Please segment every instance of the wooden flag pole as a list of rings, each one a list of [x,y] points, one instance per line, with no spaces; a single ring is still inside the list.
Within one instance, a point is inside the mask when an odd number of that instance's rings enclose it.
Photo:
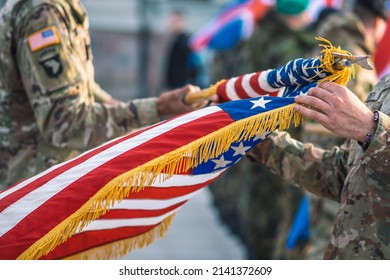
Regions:
[[[208,88],[206,88],[199,91],[194,92],[190,92],[185,96],[184,101],[187,104],[192,104],[200,101],[205,100],[216,94],[217,90],[217,87],[222,83],[226,81],[225,79],[224,79],[211,86]]]
[[[210,97],[215,94],[215,92],[211,92],[209,87],[205,89],[195,92],[191,92],[186,95],[184,100],[186,104],[192,104],[202,100],[208,99]]]

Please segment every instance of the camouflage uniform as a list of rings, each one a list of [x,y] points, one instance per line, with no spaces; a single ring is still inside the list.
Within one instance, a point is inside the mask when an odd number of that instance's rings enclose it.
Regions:
[[[317,34],[329,40],[336,46],[341,46],[341,48],[347,50],[355,55],[363,55],[372,54],[374,50],[372,46],[368,45],[365,39],[364,28],[362,21],[353,14],[338,12],[330,15],[323,21],[319,23],[317,30]],[[336,202],[316,196],[310,196],[311,232],[310,242],[306,248],[304,255],[304,259],[318,259],[322,258],[326,249],[329,240],[331,236],[331,231],[339,206]],[[309,142],[319,147],[329,149],[336,145],[340,145],[346,140],[337,136],[325,128],[321,124],[307,120],[302,127],[302,132],[300,140],[303,142]],[[364,101],[377,82],[377,77],[375,71],[368,71],[355,66],[356,73],[354,78],[348,83],[348,88],[358,96],[360,100]],[[370,65],[374,65],[372,60],[368,60]]]
[[[270,136],[251,151],[249,155],[253,161],[266,165],[273,172],[288,181],[317,195],[339,202],[340,206],[327,250],[324,259],[390,259],[390,222],[389,218],[390,206],[390,74],[380,80],[366,100],[366,105],[373,110],[380,110],[377,130],[369,147],[365,152],[356,140],[348,140],[341,146],[336,146],[331,149],[326,150],[316,147],[309,143],[305,144],[291,138],[288,133],[283,132]]]
[[[98,86],[94,79],[94,71],[88,27],[89,21],[85,10],[78,0],[7,0],[0,11],[0,168],[0,190],[18,181],[31,176],[53,165],[69,159],[108,140],[123,134],[131,128],[146,125],[158,121],[155,98],[136,100],[127,103],[121,102],[113,103],[111,97]],[[49,30],[55,39],[51,44],[38,42],[38,49],[32,40],[44,34],[44,30]]]
[[[275,68],[283,65],[290,60],[299,57],[305,58],[311,56],[312,50],[316,47],[317,43],[314,39],[316,34],[311,30],[307,29],[295,30],[291,30],[281,18],[283,16],[272,10],[258,23],[258,25],[251,37],[245,42],[245,53],[249,72],[255,72],[271,68]]]
[[[301,258],[299,250],[293,252],[287,251],[285,246],[288,232],[295,211],[302,196],[302,191],[296,188],[292,188],[279,178],[263,167],[254,166],[247,158],[243,158],[240,162],[233,166],[229,170],[210,186],[215,202],[219,209],[223,220],[231,227],[232,231],[240,236],[247,249],[248,259],[282,259]],[[317,44],[314,39],[315,34],[307,30],[291,31],[275,11],[271,11],[259,22],[259,26],[248,40],[241,43],[232,50],[218,52],[216,56],[216,63],[214,67],[214,81],[239,75],[245,73],[256,72],[262,70],[279,66],[294,58],[301,57],[308,57]],[[298,137],[299,129],[292,129],[289,131]]]

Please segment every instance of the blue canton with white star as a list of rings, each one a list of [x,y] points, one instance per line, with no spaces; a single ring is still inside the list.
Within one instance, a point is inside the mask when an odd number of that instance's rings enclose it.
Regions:
[[[263,96],[264,97],[232,101],[217,105],[221,108],[234,120],[236,121],[274,110],[275,109],[289,105],[294,103],[294,98],[277,97]],[[209,160],[201,164],[194,168],[193,173],[194,175],[205,174],[225,169],[236,163],[249,151],[261,141],[269,134],[273,132],[269,132],[260,134],[248,140],[232,143],[229,150],[215,158]]]

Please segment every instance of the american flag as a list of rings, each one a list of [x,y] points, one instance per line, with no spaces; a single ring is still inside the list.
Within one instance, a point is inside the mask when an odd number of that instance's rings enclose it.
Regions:
[[[258,77],[258,86],[252,85],[251,89],[258,92],[257,97],[230,101],[179,116],[110,141],[71,160],[55,166],[0,193],[0,259],[60,259],[64,258],[87,259],[105,259],[119,257],[134,249],[147,245],[166,231],[175,212],[201,189],[217,178],[271,132],[287,128],[293,120],[296,126],[302,119],[293,109],[294,101],[293,95],[300,94],[327,75],[320,75],[320,59],[294,60],[277,69],[264,71],[258,74],[249,74],[227,80],[218,86],[217,91],[221,98],[232,96],[230,92],[247,88],[243,83],[253,77]],[[283,87],[283,97],[268,96]]]
[[[271,127],[260,129],[262,125],[256,118],[279,107],[293,104],[293,98],[282,98],[264,96],[260,98],[233,101],[200,110],[177,117],[117,139],[16,185],[0,194],[0,259],[29,258],[42,258],[42,251],[53,251],[45,258],[64,258],[101,245],[126,238],[135,238],[142,234],[142,240],[129,243],[138,246],[148,243],[146,236],[148,232],[152,235],[161,231],[165,221],[202,188],[214,180],[230,166],[235,163],[252,147],[262,139],[264,133],[276,129]],[[103,214],[103,216],[84,227],[86,221]],[[109,212],[101,211],[106,207],[112,208]],[[64,243],[55,248],[54,244]],[[83,230],[75,235],[77,229]],[[109,184],[114,180],[115,184]]]
[[[35,52],[36,51],[46,47],[52,45],[59,43],[60,41],[57,31],[56,27],[55,26],[51,26],[51,27],[46,28],[28,36],[28,40],[31,51]]]

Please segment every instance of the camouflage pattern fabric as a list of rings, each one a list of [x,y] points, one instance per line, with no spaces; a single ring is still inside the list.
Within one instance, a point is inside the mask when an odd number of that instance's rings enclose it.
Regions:
[[[352,13],[335,12],[318,24],[317,31],[318,36],[326,38],[332,42],[335,46],[341,46],[341,48],[347,50],[355,55],[371,55],[374,51],[373,46],[368,45],[365,39],[363,22]],[[331,236],[331,232],[336,216],[339,204],[333,201],[313,195],[310,196],[311,234],[310,241],[305,248],[303,258],[308,259],[322,259]],[[329,149],[336,145],[340,145],[346,140],[337,136],[318,123],[308,120],[302,126],[301,136],[300,140],[305,143],[309,142],[318,147]],[[348,88],[358,96],[360,100],[364,101],[377,82],[376,72],[364,70],[359,67],[355,67],[356,72],[354,78],[347,84]],[[373,66],[373,61],[369,59],[369,64]],[[319,49],[315,51],[319,53]]]
[[[88,29],[89,22],[85,9],[78,0],[7,0],[0,11],[0,175],[0,190],[18,181],[31,176],[53,165],[69,159],[108,140],[123,134],[133,128],[147,125],[158,121],[155,98],[135,100],[131,102],[113,102],[112,98],[98,86],[94,79],[94,68],[92,62],[91,42]]]
[[[284,132],[270,136],[251,151],[249,156],[253,161],[265,165],[273,172],[286,180],[315,194],[335,201],[340,203],[340,208],[337,214],[329,244],[324,259],[390,259],[390,222],[389,218],[390,208],[390,81],[390,74],[379,81],[366,100],[366,105],[373,110],[380,110],[378,126],[372,142],[365,152],[356,140],[348,140],[342,145],[327,150],[316,147],[310,143],[304,144],[291,138],[289,134]]]
[[[316,35],[313,31],[308,28],[299,30],[291,30],[282,19],[283,15],[278,14],[275,10],[270,10],[257,25],[257,27],[252,35],[248,40],[244,42],[244,56],[246,56],[247,67],[249,72],[255,72],[271,68],[275,68],[281,66],[292,59],[301,57],[303,58],[307,58],[311,57],[312,51],[317,46],[317,42],[314,39]]]

